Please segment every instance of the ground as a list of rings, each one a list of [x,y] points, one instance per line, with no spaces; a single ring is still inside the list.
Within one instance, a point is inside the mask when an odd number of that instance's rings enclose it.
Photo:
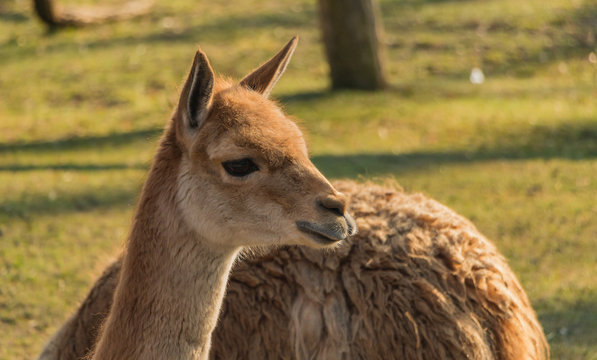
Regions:
[[[198,44],[207,52],[217,73],[239,77],[269,57],[297,33],[302,38],[293,60],[273,94],[291,115],[298,117],[309,139],[313,160],[327,176],[385,180],[392,177],[407,190],[426,193],[473,220],[506,256],[528,293],[548,337],[554,359],[597,359],[597,200],[597,70],[596,43],[597,5],[588,0],[450,0],[381,0],[391,89],[378,93],[351,91],[329,92],[315,0],[160,1],[149,16],[124,22],[50,33],[32,17],[28,0],[0,1],[0,334],[0,359],[31,358],[87,292],[95,277],[125,242],[131,215],[160,133],[173,108],[182,81]],[[472,85],[468,77],[474,66],[482,69],[486,78],[484,84]]]

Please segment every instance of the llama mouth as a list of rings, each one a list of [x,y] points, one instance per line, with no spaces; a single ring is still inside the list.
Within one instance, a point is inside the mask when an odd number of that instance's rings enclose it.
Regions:
[[[299,230],[307,234],[318,243],[326,245],[330,245],[346,239],[351,232],[352,228],[349,224],[347,228],[337,223],[321,225],[306,221],[297,221],[296,224]]]
[[[348,230],[348,235],[351,236],[356,234],[358,230],[357,227],[356,223],[354,219],[350,214],[346,213],[344,215],[345,220],[347,224]]]

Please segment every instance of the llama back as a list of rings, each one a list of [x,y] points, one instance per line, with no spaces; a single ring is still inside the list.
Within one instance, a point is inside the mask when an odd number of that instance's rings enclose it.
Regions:
[[[407,359],[544,359],[549,357],[547,342],[526,295],[515,276],[495,247],[467,220],[440,204],[421,195],[406,193],[370,184],[360,185],[345,180],[334,184],[336,188],[351,197],[350,210],[357,219],[359,233],[333,251],[323,253],[304,248],[286,247],[264,255],[250,256],[238,263],[232,275],[219,324],[214,334],[211,358],[216,359],[242,358],[257,359],[280,358],[283,353],[289,358],[351,359],[355,358],[386,359],[390,356]]]

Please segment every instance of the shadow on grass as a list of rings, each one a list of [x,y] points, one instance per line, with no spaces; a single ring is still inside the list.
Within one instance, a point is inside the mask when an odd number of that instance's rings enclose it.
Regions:
[[[8,11],[3,11],[0,5],[0,22],[20,23],[24,22],[29,21],[29,17],[28,17],[22,13],[18,12]]]
[[[0,172],[14,172],[37,171],[53,170],[54,171],[96,171],[119,170],[133,169],[146,170],[149,168],[149,164],[87,164],[65,163],[59,164],[14,164],[0,165]]]
[[[494,134],[493,143],[485,147],[469,150],[423,151],[395,154],[387,153],[324,155],[313,156],[313,161],[323,173],[332,178],[355,178],[361,175],[370,176],[394,175],[406,172],[424,170],[442,165],[469,163],[498,160],[515,160],[560,158],[574,160],[592,159],[597,158],[597,122],[591,119],[584,121],[577,121],[554,127],[539,126],[521,129],[513,129],[510,134]],[[40,193],[23,195],[20,199],[0,201],[0,214],[7,214],[11,217],[27,218],[31,215],[83,211],[125,205],[132,205],[139,190],[134,184],[121,184],[117,186],[105,185],[83,191],[53,195]],[[129,142],[133,139],[155,136],[158,130],[147,130],[97,137],[68,138],[52,142],[43,142],[8,144],[0,145],[0,151],[40,151],[74,150],[99,145],[116,145]],[[145,169],[149,166],[142,164],[52,164],[28,165],[10,164],[0,166],[0,170],[8,171],[53,170],[86,171],[133,169]]]
[[[419,32],[456,33],[463,35],[485,28],[488,37],[498,34],[528,33],[532,36],[545,32],[551,40],[534,52],[522,47],[503,49],[503,55],[497,58],[487,57],[482,60],[488,73],[495,74],[511,73],[522,76],[531,76],[540,67],[555,62],[577,57],[585,57],[595,48],[595,24],[597,20],[597,4],[586,1],[576,9],[562,13],[541,28],[534,26],[528,27],[524,24],[510,24],[507,19],[495,19],[488,23],[473,18],[469,21],[437,22],[433,17],[426,21],[390,21],[406,10],[446,3],[461,3],[464,7],[469,0],[413,0],[409,1],[382,1],[381,5],[387,24],[387,32],[403,34],[414,39]],[[50,44],[45,48],[49,53],[71,49],[78,52],[80,48],[97,49],[155,43],[187,42],[194,46],[202,37],[211,41],[226,40],[248,31],[281,27],[313,27],[317,22],[316,9],[312,6],[304,6],[298,11],[284,11],[235,16],[219,17],[201,24],[195,24],[179,29],[161,29],[148,33],[98,39],[83,43],[74,42],[70,43]],[[15,49],[14,44],[8,43],[0,46],[0,62],[14,60],[21,61],[23,56],[37,56],[37,48],[29,47]],[[454,52],[456,44],[447,44],[440,46],[416,43],[414,48],[418,51],[443,51]],[[463,78],[460,70],[454,72],[440,70],[435,75],[453,78]],[[7,21],[20,21],[27,18],[22,13],[6,13]],[[157,23],[176,14],[151,14],[151,21]],[[133,21],[146,21],[141,18]]]
[[[529,52],[524,49],[520,49],[507,55],[504,60],[498,61],[484,60],[493,73],[504,73],[513,74],[523,77],[531,77],[541,68],[554,63],[574,59],[587,59],[588,55],[595,50],[596,43],[595,34],[595,24],[597,24],[597,3],[588,1],[570,12],[563,12],[549,24],[551,28],[549,37],[552,42],[546,44],[537,51]],[[495,27],[498,32],[500,28],[508,28],[509,24],[504,24]],[[520,29],[513,29],[517,31],[525,31]],[[552,34],[558,29],[559,33]],[[488,31],[492,31],[490,26]]]
[[[473,0],[409,0],[405,1],[385,0],[381,0],[380,5],[383,13],[389,9],[396,9],[413,8],[417,9],[429,5],[443,4],[450,3],[465,3],[475,1]]]
[[[323,100],[330,97],[334,96],[334,92],[328,89],[323,90],[309,91],[282,95],[276,96],[275,98],[284,104],[300,103],[304,103]]]
[[[345,95],[361,95],[369,97],[372,96],[376,96],[380,93],[373,92],[369,90],[351,89],[337,89],[325,88],[316,90],[286,94],[274,96],[274,98],[284,104],[302,104],[327,100],[336,97],[341,97]],[[410,85],[404,86],[406,85],[389,84],[382,94],[389,94],[393,96],[399,96],[403,98],[412,97],[414,93],[414,87]],[[423,94],[417,94],[418,98],[423,98]],[[431,93],[429,96],[435,98]]]
[[[212,40],[223,39],[228,40],[234,33],[244,33],[248,31],[260,29],[269,29],[279,27],[294,27],[305,26],[314,21],[316,14],[311,9],[299,12],[287,12],[261,13],[257,15],[239,16],[231,16],[223,18],[219,18],[213,21],[187,27],[181,30],[168,30],[150,33],[135,37],[128,36],[124,37],[97,40],[84,44],[90,49],[111,47],[123,45],[134,45],[146,43],[175,42],[188,42],[194,44],[202,38],[208,38]],[[156,21],[161,20],[157,17]]]
[[[433,100],[437,100],[438,96],[429,89],[429,87],[424,87],[419,84],[390,84],[381,92],[359,89],[333,89],[328,87],[315,90],[277,95],[273,95],[274,99],[284,105],[290,105],[299,104],[303,106],[308,106],[329,100],[334,101],[326,106],[342,107],[345,101],[356,101],[373,109],[374,105],[369,104],[368,99],[383,97],[389,101],[398,101],[398,99],[411,98],[416,95],[418,101]],[[456,94],[450,97],[462,96],[468,96],[471,94],[459,92],[455,93],[454,89],[450,89],[450,94]],[[444,93],[449,91],[434,86],[434,90],[438,90]],[[383,105],[376,105],[379,107],[385,106]]]
[[[467,150],[423,151],[398,154],[384,153],[328,155],[317,155],[312,159],[315,164],[328,177],[346,177],[353,178],[360,175],[371,176],[381,176],[421,170],[448,164],[469,163],[498,160],[550,159],[559,158],[574,160],[592,159],[597,157],[597,122],[592,120],[587,121],[567,124],[557,127],[536,126],[525,131],[516,132],[508,135],[498,136],[494,139],[495,143],[477,149]]]
[[[355,178],[359,176],[380,176],[427,170],[442,165],[472,163],[496,160],[518,160],[536,158],[550,159],[562,156],[550,156],[542,154],[529,155],[492,152],[439,151],[437,152],[414,152],[402,154],[381,153],[361,154],[323,155],[313,156],[312,161],[326,176],[334,178]]]
[[[572,345],[579,348],[584,348],[597,345],[597,297],[593,296],[582,296],[574,301],[560,301],[552,299],[539,302],[535,305],[539,319],[543,327],[549,342],[552,346],[561,344],[569,346]]]
[[[493,75],[513,75],[517,77],[531,77],[540,69],[554,63],[577,58],[586,58],[596,47],[595,25],[597,21],[597,3],[586,1],[579,6],[567,11],[559,11],[555,17],[546,19],[544,23],[540,25],[533,21],[517,23],[502,17],[486,20],[484,16],[472,17],[464,21],[438,21],[433,16],[424,21],[415,21],[408,16],[399,17],[399,14],[419,11],[422,7],[448,3],[465,3],[469,0],[413,0],[409,1],[382,1],[381,6],[386,20],[386,32],[390,34],[402,34],[409,38],[414,39],[421,33],[452,34],[461,39],[476,36],[485,73]],[[530,38],[540,42],[541,46],[536,46],[533,51],[524,46],[499,46],[499,48],[491,48],[486,40],[492,38],[513,37],[524,33]],[[461,45],[457,42],[433,43],[422,41],[415,41],[412,45],[414,51],[427,52],[456,52]],[[432,67],[431,72],[437,77],[460,78],[464,76],[460,70],[453,71]],[[410,42],[400,43],[391,46],[400,47],[404,45],[411,46]]]
[[[14,199],[4,200],[0,202],[0,217],[17,218],[28,220],[37,215],[42,215],[49,214],[56,215],[65,213],[80,212],[126,206],[133,207],[140,190],[140,188],[132,186],[124,187],[111,187],[103,186],[88,189],[84,191],[48,193],[25,194],[20,199]]]
[[[5,152],[40,151],[60,151],[76,149],[82,149],[105,146],[116,146],[128,144],[135,141],[142,140],[155,141],[158,135],[162,132],[161,128],[152,128],[120,133],[111,133],[106,135],[96,136],[70,137],[49,141],[20,142],[8,143],[0,143],[0,153]]]
[[[423,169],[444,164],[488,161],[501,159],[506,160],[563,158],[576,160],[597,157],[597,122],[592,119],[580,120],[576,119],[557,126],[537,126],[511,130],[506,134],[495,134],[488,141],[490,142],[469,150],[419,151],[399,154],[385,153],[372,153],[329,155],[318,155],[313,158],[314,163],[330,177],[355,177],[359,175],[382,175]],[[54,141],[24,142],[0,144],[0,152],[43,152],[87,149],[102,146],[117,146],[130,143],[136,140],[143,139],[154,141],[161,129],[146,129],[130,132],[109,134],[104,136],[65,138]],[[149,164],[97,164],[60,163],[56,164],[8,164],[0,165],[0,171],[11,171],[16,172],[42,170],[88,171],[134,169],[147,169]],[[316,98],[330,96],[328,92],[324,91],[285,96],[281,98],[287,103],[298,102],[309,102]]]
[[[193,25],[180,29],[161,29],[148,33],[142,33],[137,36],[120,36],[98,39],[83,43],[62,43],[49,45],[45,50],[49,52],[57,52],[69,49],[77,51],[82,46],[88,49],[102,49],[143,44],[186,42],[193,46],[202,38],[209,39],[213,41],[221,40],[228,41],[236,35],[260,29],[271,29],[281,27],[298,27],[315,26],[317,17],[314,8],[309,7],[298,11],[291,11],[262,13],[255,15],[221,17],[202,24]],[[13,45],[7,44],[0,44],[0,51],[6,50],[0,58],[0,63],[11,59],[20,60],[24,56],[36,56],[37,49],[33,47],[17,49],[15,50]],[[152,21],[156,24],[171,14],[152,15]],[[133,21],[145,21],[141,18]]]

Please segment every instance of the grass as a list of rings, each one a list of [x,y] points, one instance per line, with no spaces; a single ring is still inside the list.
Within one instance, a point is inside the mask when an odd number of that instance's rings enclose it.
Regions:
[[[45,341],[83,297],[95,277],[126,240],[131,214],[160,132],[176,101],[177,91],[198,43],[204,48],[217,72],[239,77],[269,57],[294,34],[301,34],[301,43],[290,66],[274,93],[289,113],[299,118],[308,136],[314,162],[330,177],[373,178],[393,177],[409,191],[425,192],[473,220],[506,256],[527,290],[547,334],[554,359],[597,359],[597,254],[595,247],[597,236],[597,65],[589,60],[589,54],[596,51],[597,6],[592,1],[492,0],[381,0],[391,89],[380,93],[352,91],[330,92],[318,27],[315,0],[252,0],[228,2],[192,2],[176,0],[158,2],[152,14],[135,20],[49,34],[30,15],[29,3],[22,0],[6,0],[0,4],[0,331],[0,360],[35,357]],[[467,80],[472,67],[482,67],[487,81],[476,87]]]

